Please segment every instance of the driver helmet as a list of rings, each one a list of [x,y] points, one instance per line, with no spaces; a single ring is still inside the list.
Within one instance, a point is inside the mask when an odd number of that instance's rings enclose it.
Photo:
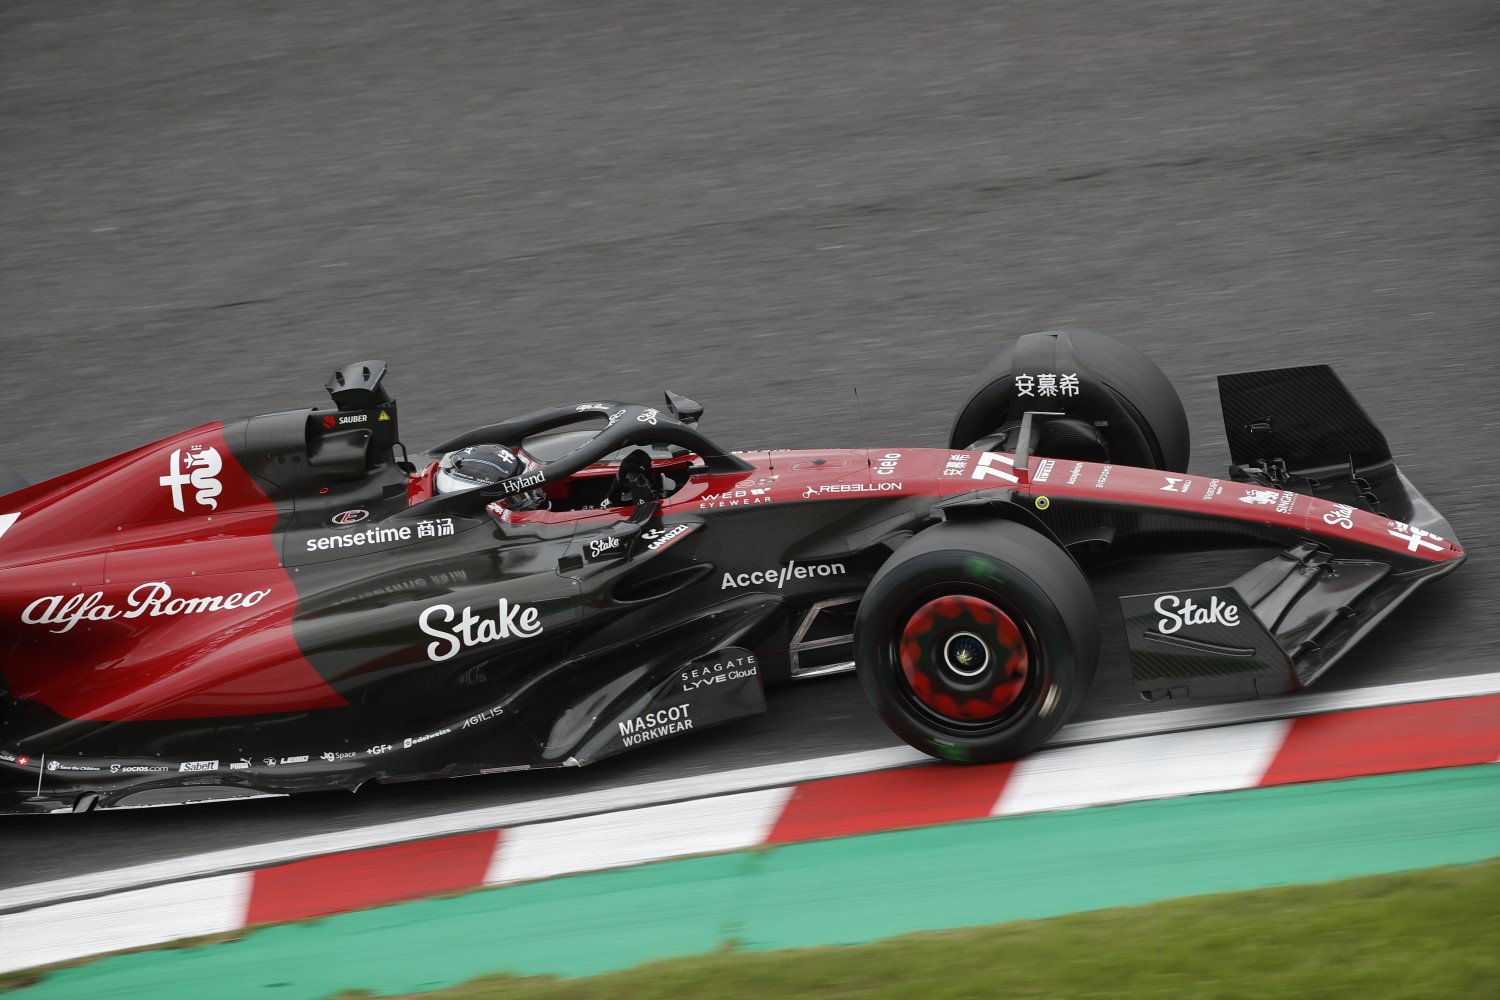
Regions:
[[[516,476],[527,475],[540,469],[541,465],[525,454],[497,444],[480,444],[448,452],[441,457],[434,481],[434,490],[439,494],[459,492],[495,484]],[[504,498],[500,502],[502,506],[514,510],[532,510],[546,506],[546,497],[542,490],[535,489]]]

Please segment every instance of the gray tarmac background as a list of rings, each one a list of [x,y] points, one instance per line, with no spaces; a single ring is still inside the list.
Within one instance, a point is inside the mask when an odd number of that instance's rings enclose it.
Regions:
[[[938,445],[976,367],[1017,334],[1070,323],[1120,335],[1154,356],[1180,388],[1196,433],[1194,471],[1217,474],[1226,463],[1212,376],[1222,371],[1331,360],[1386,430],[1405,471],[1449,517],[1472,557],[1458,575],[1418,595],[1325,683],[1343,687],[1496,669],[1497,313],[1496,169],[1500,8],[1473,2],[840,3],[835,1],[232,4],[36,2],[0,6],[0,413],[0,458],[36,481],[201,421],[318,402],[327,373],[342,360],[385,358],[410,444],[540,405],[597,396],[654,400],[665,386],[706,402],[708,433],[734,446]],[[0,824],[0,887],[187,853],[583,789],[891,745],[849,677],[772,693],[770,714],[574,773],[511,775],[330,796]],[[1227,578],[1224,563],[1202,556],[1111,572],[1098,587],[1109,639],[1085,719],[1150,710],[1129,693],[1115,595]]]

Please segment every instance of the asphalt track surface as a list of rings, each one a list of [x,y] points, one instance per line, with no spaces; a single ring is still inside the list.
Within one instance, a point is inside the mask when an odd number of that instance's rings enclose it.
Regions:
[[[348,359],[386,359],[410,445],[536,406],[599,397],[654,400],[666,386],[707,404],[706,431],[730,446],[940,445],[976,367],[1017,334],[1071,324],[1121,335],[1154,357],[1180,388],[1195,432],[1194,471],[1217,475],[1227,463],[1212,376],[1219,372],[1330,360],[1385,429],[1404,471],[1449,518],[1472,557],[1457,575],[1419,593],[1319,686],[1349,687],[1496,670],[1500,465],[1496,175],[1500,10],[1488,2],[925,3],[893,2],[338,4],[33,3],[0,6],[0,428],[0,456],[34,482],[202,421],[319,402],[327,372]],[[279,801],[0,822],[0,888],[242,844],[599,787],[892,745],[850,677],[773,690],[767,715],[629,754],[581,772],[507,775]],[[1117,595],[1222,582],[1248,560],[1199,556],[1121,567],[1097,581],[1107,640],[1084,720],[1153,710],[1130,692]]]

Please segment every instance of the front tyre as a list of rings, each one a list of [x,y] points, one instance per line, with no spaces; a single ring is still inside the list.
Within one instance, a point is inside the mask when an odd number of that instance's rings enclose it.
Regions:
[[[1184,472],[1190,458],[1190,431],[1184,407],[1169,378],[1147,356],[1115,338],[1085,330],[1071,329],[1030,335],[999,354],[980,375],[959,410],[950,433],[949,446],[954,449],[1014,450],[1020,415],[1011,416],[1017,374],[1017,353],[1026,343],[1045,344],[1066,335],[1068,347],[1090,383],[1095,383],[1114,403],[1103,411],[1083,397],[1037,396],[1031,409],[1055,410],[1061,407],[1082,423],[1034,454]],[[1123,412],[1124,422],[1104,423],[1111,409]],[[1085,386],[1086,397],[1093,386]]]
[[[1096,606],[1086,579],[1069,556],[1039,533],[1009,521],[935,525],[902,547],[876,575],[860,605],[854,629],[857,672],[866,695],[889,728],[909,744],[933,756],[955,762],[982,763],[1015,759],[1043,744],[1078,709],[1093,674],[1098,654],[1099,628]]]

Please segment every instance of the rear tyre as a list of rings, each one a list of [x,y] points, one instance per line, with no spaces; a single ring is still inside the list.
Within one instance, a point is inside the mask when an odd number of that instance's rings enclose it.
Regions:
[[[0,496],[4,496],[24,488],[29,485],[26,480],[8,466],[0,463]]]
[[[952,762],[981,763],[1014,759],[1042,745],[1078,708],[1095,671],[1099,642],[1098,612],[1088,582],[1070,557],[1042,535],[1017,523],[998,521],[979,524],[943,524],[927,530],[901,548],[876,575],[861,602],[855,624],[855,658],[862,687],[877,712],[896,735],[923,752]]]
[[[1144,354],[1113,338],[1089,331],[1070,329],[1066,332],[1078,359],[1093,380],[1103,385],[1117,400],[1145,439],[1147,450],[1141,455],[1123,435],[1111,439],[1106,431],[1100,443],[1104,454],[1057,454],[1052,457],[1092,459],[1170,471],[1186,471],[1190,455],[1190,430],[1181,400],[1167,376]],[[1014,346],[1000,353],[981,374],[959,411],[950,434],[949,448],[966,450],[982,439],[1013,428],[1006,427],[1014,386],[1013,358]],[[1034,410],[1056,409],[1045,399],[1039,399]],[[1070,415],[1092,420],[1098,415],[1070,411]]]

